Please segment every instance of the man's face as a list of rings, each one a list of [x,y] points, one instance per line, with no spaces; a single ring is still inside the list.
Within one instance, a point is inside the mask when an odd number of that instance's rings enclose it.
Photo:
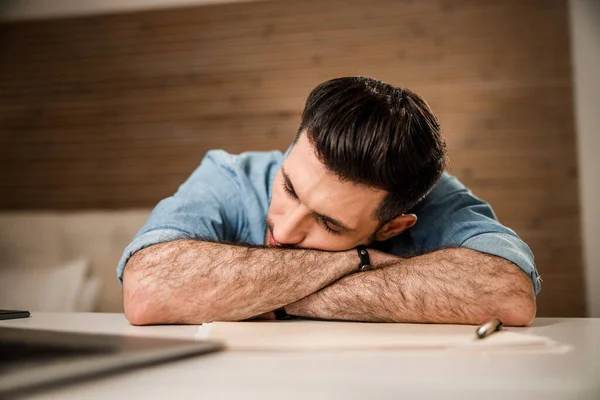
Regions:
[[[270,207],[266,218],[267,226],[264,243],[271,246],[284,245],[333,251],[346,250],[361,244],[369,244],[380,223],[373,217],[376,210],[386,195],[385,191],[341,181],[327,170],[317,157],[306,135],[302,133],[274,179]]]

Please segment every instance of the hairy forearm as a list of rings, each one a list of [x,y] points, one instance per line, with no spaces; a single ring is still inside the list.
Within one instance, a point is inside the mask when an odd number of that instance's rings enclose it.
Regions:
[[[139,251],[130,258],[124,271],[123,280],[124,307],[127,318],[134,324],[199,323],[217,320],[241,320],[278,308],[302,298],[349,274],[356,268],[355,256],[345,252],[327,252],[312,250],[296,250],[273,248],[253,248],[220,243],[186,240],[180,240],[154,245]]]
[[[408,259],[397,259],[395,263],[388,260],[385,267],[349,276],[286,307],[287,313],[311,318],[360,321],[477,324],[489,318],[496,317],[508,325],[527,325],[535,315],[535,301],[531,279],[515,265],[506,260],[467,249],[447,249]]]

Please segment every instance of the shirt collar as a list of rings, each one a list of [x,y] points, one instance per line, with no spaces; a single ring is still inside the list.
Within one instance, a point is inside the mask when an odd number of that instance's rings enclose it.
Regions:
[[[269,205],[271,201],[272,191],[273,182],[277,173],[281,167],[283,163],[290,153],[293,146],[293,144],[288,147],[288,148],[279,160],[278,162],[273,163],[273,164],[270,169],[268,180],[269,178],[268,187],[268,193]]]

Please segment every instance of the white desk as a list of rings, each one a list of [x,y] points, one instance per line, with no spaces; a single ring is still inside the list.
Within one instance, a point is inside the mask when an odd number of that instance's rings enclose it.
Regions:
[[[278,353],[243,352],[224,352],[125,373],[77,385],[60,388],[31,397],[36,399],[127,398],[187,398],[220,399],[228,398],[295,399],[383,399],[451,398],[504,399],[600,399],[600,319],[549,319],[539,318],[529,328],[507,328],[545,336],[572,346],[572,350],[565,353],[506,352],[472,353],[429,351],[282,352]],[[26,327],[36,329],[182,338],[193,338],[197,331],[197,326],[170,326],[136,327],[130,325],[122,314],[71,314],[33,313],[30,319],[0,321],[0,326]]]

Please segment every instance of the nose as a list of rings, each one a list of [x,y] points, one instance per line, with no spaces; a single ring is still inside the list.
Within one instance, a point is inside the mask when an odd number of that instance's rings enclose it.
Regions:
[[[298,245],[303,241],[306,235],[305,223],[307,218],[310,214],[304,206],[298,204],[292,208],[274,224],[273,237],[278,243],[288,245]]]

